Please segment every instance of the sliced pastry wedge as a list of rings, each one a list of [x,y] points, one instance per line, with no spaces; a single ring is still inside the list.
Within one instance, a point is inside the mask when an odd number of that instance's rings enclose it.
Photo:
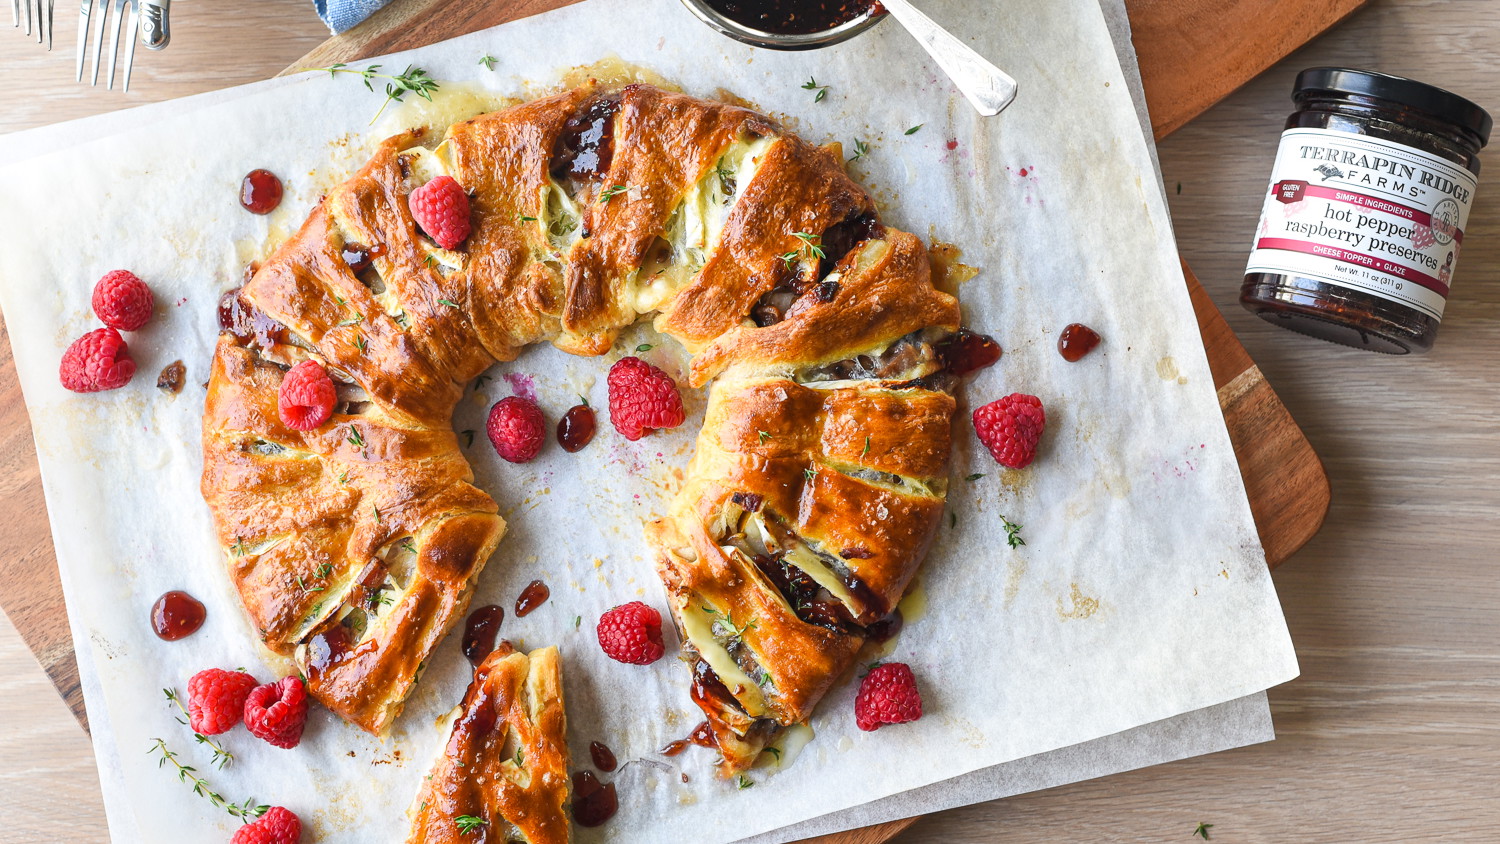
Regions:
[[[569,798],[568,755],[560,662],[556,647],[521,653],[504,643],[478,666],[462,702],[442,723],[446,740],[408,813],[412,823],[407,844],[567,844],[571,837],[566,807]]]

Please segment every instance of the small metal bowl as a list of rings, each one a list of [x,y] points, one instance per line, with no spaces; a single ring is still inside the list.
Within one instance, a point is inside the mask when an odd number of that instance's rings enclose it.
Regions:
[[[778,34],[755,29],[730,18],[711,6],[708,0],[682,0],[683,4],[700,20],[718,32],[740,42],[762,48],[789,51],[818,49],[845,41],[862,33],[881,22],[888,15],[883,10],[869,13],[862,17],[821,32],[805,34]]]

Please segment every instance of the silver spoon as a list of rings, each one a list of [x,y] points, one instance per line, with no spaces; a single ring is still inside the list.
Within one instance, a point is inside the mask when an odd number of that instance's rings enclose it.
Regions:
[[[1015,98],[1017,91],[1016,81],[951,34],[905,0],[880,0],[883,6],[919,43],[942,68],[981,115],[992,116],[1004,110]]]

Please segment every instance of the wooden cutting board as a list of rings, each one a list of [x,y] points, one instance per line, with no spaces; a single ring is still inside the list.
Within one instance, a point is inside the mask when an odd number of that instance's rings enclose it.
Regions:
[[[1313,37],[1365,4],[1368,0],[1127,0],[1154,132],[1162,138]],[[1327,512],[1330,493],[1326,474],[1311,446],[1191,272],[1185,272],[1228,430],[1244,477],[1250,505],[1271,566],[1282,563],[1318,531]],[[0,494],[6,502],[6,517],[0,525],[0,604],[84,728],[88,729],[30,430],[4,328],[5,343],[0,344]],[[330,39],[295,65],[318,66],[417,47],[565,5],[574,0],[396,0],[359,27]],[[917,820],[912,818],[816,839],[817,844],[881,844]]]

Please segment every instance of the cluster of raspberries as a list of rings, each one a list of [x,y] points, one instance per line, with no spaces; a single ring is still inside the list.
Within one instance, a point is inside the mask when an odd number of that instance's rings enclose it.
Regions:
[[[676,383],[665,371],[632,355],[617,361],[610,369],[607,380],[610,421],[618,434],[634,442],[654,430],[675,428],[685,421],[684,406]],[[538,456],[546,437],[546,422],[543,412],[533,400],[518,395],[500,400],[491,408],[486,426],[486,432],[497,454],[510,463],[526,463]]]
[[[214,668],[200,671],[189,680],[187,707],[190,728],[201,736],[222,734],[242,723],[251,734],[277,747],[291,749],[300,743],[308,713],[308,695],[302,679],[297,676],[288,676],[272,683],[260,684],[249,673]],[[280,806],[268,809],[259,819],[240,828],[232,837],[232,844],[297,844],[301,837],[301,821],[295,813]]]
[[[60,364],[59,375],[62,385],[71,391],[85,393],[116,389],[128,383],[135,373],[136,365],[120,332],[138,330],[148,322],[154,310],[154,298],[149,286],[128,270],[113,270],[98,280],[92,294],[92,310],[106,326],[88,333],[73,342],[64,353]]]
[[[290,749],[299,745],[308,712],[308,695],[302,679],[297,676],[289,676],[272,683],[260,684],[248,673],[214,668],[200,671],[191,678],[188,685],[188,702],[189,726],[194,732],[204,735],[221,734],[242,723],[251,734],[281,748]]]

